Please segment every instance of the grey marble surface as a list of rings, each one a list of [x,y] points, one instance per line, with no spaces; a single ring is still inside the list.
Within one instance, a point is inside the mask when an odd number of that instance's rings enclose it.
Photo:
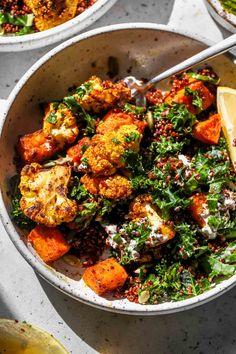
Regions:
[[[119,315],[101,311],[79,303],[56,290],[37,276],[16,250],[10,241],[1,224],[0,227],[0,317],[15,318],[33,323],[54,334],[68,349],[72,354],[87,353],[120,354],[147,354],[151,353],[164,354],[211,354],[215,353],[226,354],[236,354],[236,287],[221,297],[195,309],[176,314],[156,317],[138,317]],[[122,22],[151,22],[167,24],[176,29],[186,29],[192,33],[196,33],[213,41],[218,41],[229,34],[216,25],[207,12],[202,0],[138,0],[119,0],[113,8],[90,28]],[[46,48],[23,53],[0,53],[0,98],[6,98],[15,84],[27,69],[50,48]]]

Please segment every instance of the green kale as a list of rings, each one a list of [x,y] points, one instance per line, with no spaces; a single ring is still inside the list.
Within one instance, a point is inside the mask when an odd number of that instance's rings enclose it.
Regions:
[[[185,223],[180,224],[175,226],[175,230],[178,234],[178,238],[176,235],[177,250],[176,248],[177,258],[180,254],[180,257],[184,259],[189,258],[193,256],[195,252],[195,246],[194,246],[196,239],[196,230],[192,229],[190,225],[186,223]]]
[[[168,299],[177,301],[185,299],[191,296],[195,296],[200,294],[210,288],[211,284],[207,278],[196,280],[190,272],[186,269],[180,271],[181,268],[183,268],[179,262],[169,265],[164,261],[160,261],[162,262],[155,267],[155,274],[151,274],[147,276],[145,281],[139,291],[139,301],[142,303],[148,302],[149,303],[154,304]],[[142,301],[143,297],[144,297],[146,301]]]
[[[20,201],[21,197],[22,197],[20,193],[13,195],[12,198],[12,212],[11,210],[12,219],[18,226],[24,229],[32,229],[35,225],[35,223],[24,214],[20,207]]]
[[[114,144],[118,145],[122,142],[120,141],[116,138],[114,138],[111,140]]]
[[[189,144],[191,142],[187,139],[183,139],[183,140],[179,142],[177,141],[172,137],[166,138],[167,137],[160,136],[160,141],[156,142],[152,142],[147,151],[148,159],[152,161],[157,159],[161,157],[164,157],[168,155],[174,155],[181,152],[185,146]]]
[[[95,201],[90,201],[90,198],[87,202],[83,202],[82,206],[81,204],[79,210],[79,211],[75,219],[74,218],[74,222],[80,225],[80,228],[81,230],[87,228],[90,223],[94,217],[97,212],[99,207],[97,202]]]
[[[56,112],[50,112],[46,120],[48,123],[54,124],[58,121],[57,120]]]
[[[139,141],[140,137],[140,134],[137,132],[131,132],[131,133],[126,136],[125,136],[124,140],[129,143],[133,142],[134,141]]]
[[[11,200],[12,204],[12,208],[11,212],[12,220],[20,227],[24,229],[30,229],[34,227],[35,223],[24,214],[20,207],[20,201],[22,196],[18,187],[18,186],[20,182],[20,177],[17,173],[17,175],[12,176],[9,182],[10,186]]]
[[[201,258],[201,265],[210,278],[212,278],[220,276],[230,276],[234,274],[236,270],[236,264],[235,266],[236,258],[236,241],[229,243],[227,247],[219,252],[215,254],[206,255]]]
[[[172,213],[176,207],[177,209],[182,211],[186,209],[191,203],[190,199],[183,196],[183,194],[181,190],[173,191],[170,187],[166,187],[168,188],[162,189],[154,193],[152,193],[153,199],[153,203],[156,204],[161,211],[161,214],[163,219],[167,220],[171,219],[171,211]]]
[[[202,98],[200,96],[199,92],[195,90],[195,91],[189,88],[190,87],[185,87],[185,96],[189,96],[192,97],[192,105],[196,107],[197,107],[199,113],[202,109],[202,104],[203,106]]]
[[[146,109],[145,107],[132,105],[128,103],[127,102],[124,106],[124,111],[129,113],[133,113],[137,115],[139,115],[145,113]]]
[[[75,96],[66,96],[68,97],[64,97],[63,101],[73,114],[75,114],[79,123],[83,123],[85,124],[85,128],[83,130],[84,135],[89,136],[91,136],[95,134],[96,130],[96,121],[97,117],[91,115],[87,112],[85,110],[80,103],[76,100]]]
[[[100,203],[99,203],[101,210],[100,208],[99,215],[102,216],[103,216],[110,213],[112,210],[114,206],[114,202],[107,199],[102,199]]]
[[[134,175],[139,175],[144,173],[144,169],[142,161],[142,156],[135,152],[131,150],[128,150],[124,153],[123,153],[122,157],[125,164],[125,167],[129,170],[131,170]]]
[[[92,88],[92,82],[87,82],[83,84],[77,88],[76,89],[76,93],[80,98],[81,99],[86,95],[87,95],[91,92]]]
[[[120,245],[125,239],[125,244],[122,244],[120,257],[121,259],[120,263],[124,265],[136,260],[134,254],[140,251],[149,237],[151,231],[151,227],[147,221],[138,223],[131,221],[130,223],[123,225],[122,229],[119,232],[115,237]]]
[[[80,180],[78,176],[74,176],[73,178],[73,182],[69,190],[69,196],[73,199],[74,199],[79,202],[79,201],[84,200],[88,198],[93,198],[92,194],[91,194],[86,190],[84,186],[80,184]]]
[[[214,78],[210,77],[212,76],[202,75],[195,72],[189,71],[188,72],[188,76],[189,76],[197,80],[204,81],[204,82],[208,82],[214,85],[218,85],[220,81],[220,79],[218,77]]]
[[[177,132],[184,135],[191,133],[192,129],[192,127],[196,122],[197,120],[195,115],[188,111],[187,107],[183,104],[175,103],[171,106],[165,103],[153,108],[152,107],[153,113],[153,118],[158,121],[159,120],[165,119],[169,120],[172,125],[173,125],[173,129]]]

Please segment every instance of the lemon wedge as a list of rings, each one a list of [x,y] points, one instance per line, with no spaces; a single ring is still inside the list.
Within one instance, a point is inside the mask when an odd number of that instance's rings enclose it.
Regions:
[[[234,167],[236,170],[236,89],[221,86],[217,88],[217,106],[218,112],[221,117],[222,127],[223,133],[225,137],[228,144],[229,153]]]

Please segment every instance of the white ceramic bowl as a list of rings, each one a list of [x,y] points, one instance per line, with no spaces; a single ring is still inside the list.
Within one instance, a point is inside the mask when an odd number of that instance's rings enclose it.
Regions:
[[[204,0],[204,1],[209,12],[215,21],[217,21],[221,26],[225,28],[229,31],[233,33],[236,33],[236,16],[233,14],[226,11],[219,0]]]
[[[196,306],[218,296],[226,291],[236,283],[236,275],[220,283],[210,290],[196,297],[177,302],[167,302],[155,305],[143,305],[132,303],[127,300],[110,299],[97,296],[80,279],[78,269],[66,265],[61,261],[57,262],[56,266],[59,272],[47,266],[28,249],[24,242],[23,234],[12,222],[10,216],[11,203],[8,191],[8,180],[16,172],[13,160],[15,153],[14,149],[18,136],[32,131],[38,128],[42,118],[38,103],[62,98],[66,94],[67,88],[82,82],[95,73],[106,79],[108,70],[108,59],[111,55],[119,61],[119,78],[125,77],[128,73],[139,78],[148,78],[205,48],[209,44],[206,40],[190,37],[184,33],[177,33],[165,26],[150,24],[136,24],[115,25],[91,31],[78,36],[62,44],[41,58],[22,78],[11,93],[6,106],[6,111],[1,121],[0,154],[0,181],[1,189],[0,204],[1,218],[6,230],[14,244],[22,255],[41,276],[54,286],[74,298],[86,303],[106,310],[139,315],[149,315],[175,312]],[[222,79],[222,84],[233,86],[236,81],[236,69],[231,57],[222,55],[207,63],[212,65]]]
[[[84,29],[89,26],[107,12],[117,0],[97,0],[97,2],[89,8],[79,15],[72,19],[60,25],[48,30],[36,33],[26,35],[22,36],[0,36],[0,52],[22,51],[35,49],[50,45],[55,43],[66,39],[80,32]]]

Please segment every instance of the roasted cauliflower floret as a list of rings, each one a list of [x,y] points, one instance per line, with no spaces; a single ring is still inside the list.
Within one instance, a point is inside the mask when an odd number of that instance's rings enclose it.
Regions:
[[[134,118],[136,117],[131,113],[126,113],[119,109],[114,109],[110,111],[109,111],[98,126],[97,127],[96,132],[99,134],[105,134],[105,133],[117,131],[121,126],[134,124],[137,126],[140,133],[143,133],[145,127],[146,127],[147,123],[145,121],[141,121]]]
[[[117,174],[109,177],[91,177],[86,174],[80,180],[83,184],[86,189],[92,194],[96,196],[98,195],[105,198],[117,200],[127,198],[132,194],[132,188],[129,180],[125,177]]]
[[[24,3],[31,9],[35,16],[35,26],[39,31],[43,31],[59,25],[75,17],[79,0],[59,0],[55,1],[49,0],[24,0]]]
[[[104,135],[96,134],[91,141],[91,145],[87,149],[83,155],[80,166],[82,171],[89,172],[99,175],[110,175],[114,174],[117,168],[125,167],[125,163],[123,157],[122,157],[126,150],[130,150],[135,152],[139,152],[139,147],[142,136],[139,132],[137,126],[133,124],[129,125],[124,125],[120,127],[117,131],[105,133]],[[84,163],[85,160],[86,166]]]
[[[91,111],[96,113],[113,108],[117,104],[121,102],[128,102],[131,98],[131,94],[130,90],[123,82],[113,83],[110,80],[102,81],[99,77],[93,76],[91,78],[79,87],[78,87],[74,96],[79,104],[87,111]]]
[[[134,199],[130,206],[129,218],[136,221],[140,220],[144,218],[147,218],[152,228],[150,243],[155,245],[164,243],[171,239],[175,236],[175,233],[171,226],[168,225],[161,217],[156,209],[152,203],[152,198],[148,195],[141,195]]]
[[[20,202],[20,206],[25,215],[37,223],[45,225],[49,227],[54,227],[61,224],[63,222],[69,222],[73,220],[77,212],[77,203],[74,201],[67,198],[67,188],[71,173],[71,168],[67,166],[56,166],[50,169],[46,169],[37,163],[33,163],[30,165],[26,165],[21,172],[21,178],[19,186],[22,196]]]
[[[78,135],[79,131],[78,127],[76,123],[76,119],[66,105],[61,103],[59,105],[56,103],[52,103],[47,106],[46,111],[44,119],[43,128],[44,133],[48,136],[52,136],[57,143],[60,148],[63,148],[65,144],[72,144],[76,139]]]

